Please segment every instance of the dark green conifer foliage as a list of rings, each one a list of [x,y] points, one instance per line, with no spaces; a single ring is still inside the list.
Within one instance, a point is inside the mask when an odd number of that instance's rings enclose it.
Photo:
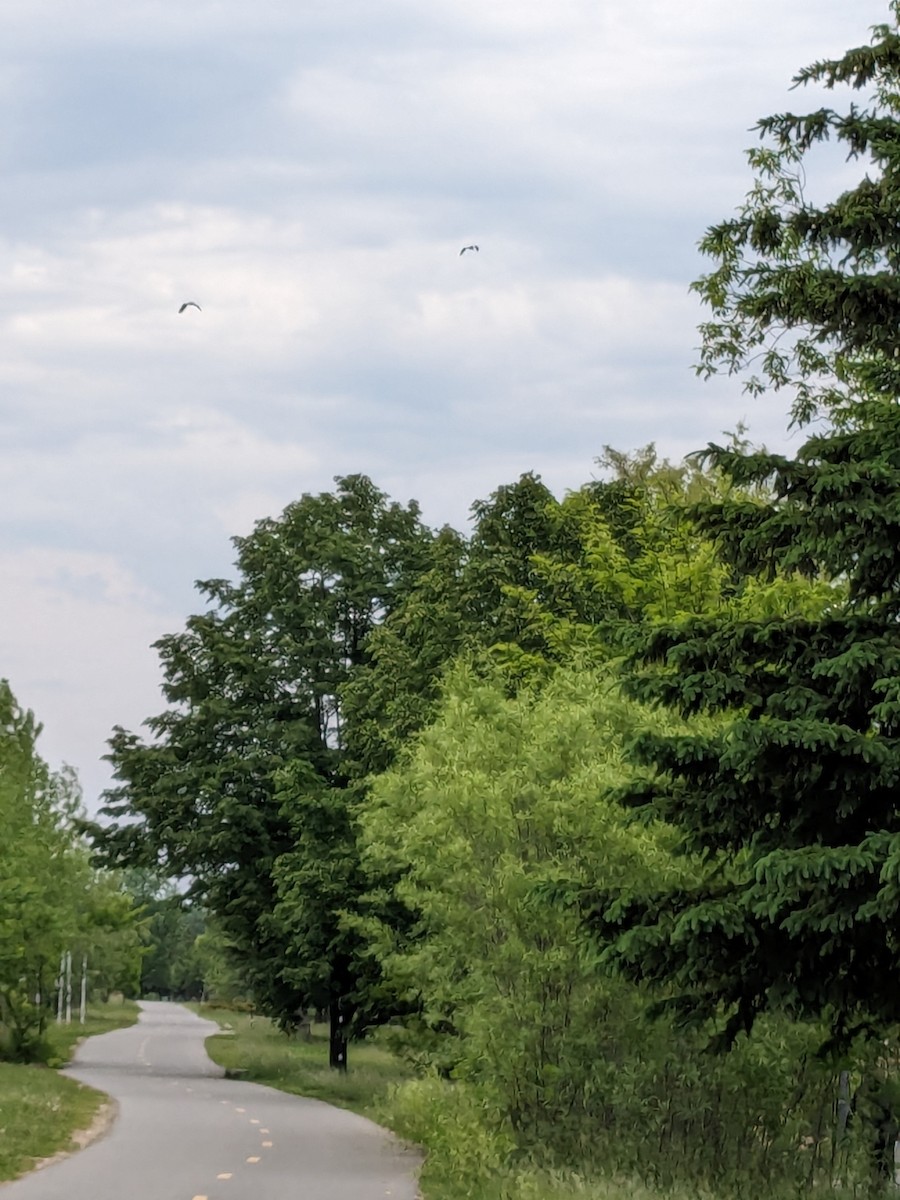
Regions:
[[[794,418],[802,422],[817,408],[829,411],[830,425],[807,440],[794,458],[711,446],[706,457],[737,484],[772,487],[771,502],[701,502],[691,510],[700,530],[714,537],[736,577],[793,572],[835,580],[835,603],[817,620],[775,615],[750,621],[727,614],[689,619],[651,631],[635,656],[635,693],[690,714],[716,715],[707,731],[674,738],[644,733],[633,750],[649,774],[625,799],[646,819],[663,818],[678,830],[683,850],[698,862],[696,885],[641,896],[596,892],[592,918],[607,946],[606,957],[631,978],[652,982],[686,1018],[718,1020],[725,1045],[767,1009],[826,1019],[838,1047],[859,1031],[883,1034],[900,1020],[900,631],[900,280],[897,255],[900,206],[900,4],[893,3],[893,25],[876,27],[872,44],[802,71],[797,80],[872,89],[871,107],[771,118],[759,124],[776,148],[755,153],[758,183],[739,219],[711,229],[702,245],[721,265],[697,285],[718,318],[704,328],[703,370],[740,370],[763,348],[763,374],[770,385],[795,385]],[[810,146],[830,136],[870,162],[872,174],[831,204],[816,209],[804,201],[801,167]]]
[[[645,668],[632,685],[636,694],[688,713],[726,714],[730,718],[702,733],[667,738],[648,731],[635,743],[636,758],[655,769],[646,783],[631,790],[626,800],[649,817],[660,817],[679,829],[682,849],[702,862],[696,887],[649,897],[597,896],[597,923],[613,942],[610,955],[629,976],[667,986],[683,1013],[703,1019],[727,1012],[726,1041],[767,1009],[783,1009],[801,1016],[825,1016],[839,1040],[861,1027],[885,1028],[900,1018],[895,976],[900,964],[900,621],[900,411],[891,400],[860,402],[852,428],[811,437],[796,460],[710,448],[715,463],[742,483],[770,481],[776,496],[773,504],[709,503],[693,509],[699,527],[718,538],[722,552],[739,573],[797,570],[848,578],[850,599],[836,588],[834,608],[817,620],[778,617],[747,621],[714,615],[658,628],[646,639],[637,658]]]
[[[758,121],[763,145],[748,152],[756,181],[738,215],[709,229],[699,245],[716,266],[693,285],[712,312],[704,326],[699,373],[754,371],[745,384],[750,392],[786,387],[793,393],[792,412],[800,423],[852,396],[862,360],[896,391],[900,390],[900,369],[895,354],[900,317],[900,297],[898,219],[900,212],[900,37],[897,0],[889,5],[891,22],[874,27],[871,43],[849,51],[840,59],[817,61],[796,76],[795,85],[815,84],[831,90],[842,84],[865,94],[865,103],[850,102],[843,112],[825,106],[807,114],[781,113]],[[857,182],[829,203],[812,203],[817,168],[827,152],[836,166],[848,159]]]

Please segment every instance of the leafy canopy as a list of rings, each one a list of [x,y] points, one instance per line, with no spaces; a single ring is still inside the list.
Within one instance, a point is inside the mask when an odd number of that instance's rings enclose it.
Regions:
[[[20,708],[7,682],[0,679],[0,1055],[27,1060],[41,1055],[40,1035],[51,1012],[61,955],[68,950],[77,964],[88,954],[91,984],[105,990],[114,987],[133,990],[137,984],[140,945],[131,901],[116,876],[91,869],[87,849],[75,831],[81,794],[72,771],[52,771],[36,751],[40,727],[32,713]]]
[[[113,733],[110,757],[118,781],[102,810],[110,824],[93,828],[95,843],[107,862],[156,870],[190,880],[190,895],[209,911],[262,1010],[289,1025],[306,1005],[318,1002],[336,977],[326,957],[315,958],[321,976],[301,975],[290,960],[296,922],[287,912],[288,897],[300,903],[300,881],[311,877],[299,859],[304,846],[314,855],[326,839],[351,857],[346,726],[341,689],[368,657],[368,639],[422,570],[433,535],[419,521],[418,506],[393,503],[364,476],[339,478],[334,492],[303,496],[279,517],[259,521],[251,535],[237,539],[237,581],[213,580],[198,585],[210,607],[189,619],[185,630],[159,641],[168,708],[148,722],[149,740],[120,728]],[[327,793],[325,808],[309,808],[305,788],[292,793],[284,782],[288,775],[313,779],[312,796]],[[317,841],[298,838],[298,825],[313,817],[329,829],[318,828]],[[289,854],[296,877],[289,885],[277,863]]]

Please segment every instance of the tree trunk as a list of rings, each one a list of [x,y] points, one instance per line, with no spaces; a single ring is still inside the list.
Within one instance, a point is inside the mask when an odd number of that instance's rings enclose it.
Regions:
[[[345,1013],[340,999],[333,999],[329,1006],[330,1033],[329,1064],[331,1068],[341,1071],[347,1071],[347,1041]]]

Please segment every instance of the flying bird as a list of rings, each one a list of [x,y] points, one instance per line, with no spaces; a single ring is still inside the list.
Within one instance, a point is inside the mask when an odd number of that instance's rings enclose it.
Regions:
[[[192,306],[198,308],[199,311],[203,311],[197,303],[192,301],[188,301],[183,303],[180,307],[178,311],[179,314],[183,313],[187,307]]]
[[[472,251],[479,251],[479,245],[474,245],[464,246],[460,251],[460,256],[464,254],[467,250]]]

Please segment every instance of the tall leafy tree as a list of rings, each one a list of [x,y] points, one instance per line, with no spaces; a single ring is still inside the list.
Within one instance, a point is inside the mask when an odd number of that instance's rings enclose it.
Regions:
[[[703,465],[695,457],[676,465],[658,457],[653,443],[630,454],[607,448],[599,461],[612,478],[586,485],[547,505],[547,515],[557,530],[548,549],[536,550],[530,559],[530,579],[526,585],[510,585],[504,590],[507,607],[519,617],[514,642],[493,647],[493,658],[514,671],[544,675],[555,665],[576,658],[605,663],[620,656],[650,623],[683,615],[717,611],[818,613],[833,593],[826,584],[780,576],[762,581],[740,577],[718,553],[714,541],[689,516],[691,504],[728,497],[753,505],[769,496],[765,482],[737,486],[717,468]],[[729,438],[731,450],[750,449],[741,429]]]
[[[283,975],[315,1008],[330,1013],[330,1066],[341,1070],[346,1068],[350,1031],[360,1032],[394,1013],[390,999],[385,1007],[381,973],[367,952],[367,942],[343,916],[367,906],[362,899],[371,882],[361,866],[356,831],[358,805],[349,801],[349,793],[325,786],[305,762],[297,760],[280,774],[278,783],[283,812],[291,830],[292,846],[273,864],[279,902],[272,916],[285,931],[287,954]]]
[[[142,995],[157,994],[195,999],[203,996],[204,984],[200,960],[195,951],[196,940],[204,932],[206,923],[202,909],[188,904],[177,885],[153,869],[131,867],[124,872],[125,883],[137,907],[144,946],[141,964],[139,990]]]
[[[547,507],[557,534],[548,548],[533,551],[528,583],[507,587],[508,604],[518,610],[525,637],[520,637],[519,649],[528,644],[536,656],[556,663],[579,651],[605,662],[619,654],[633,629],[660,615],[717,606],[731,586],[727,570],[717,557],[713,545],[685,518],[688,500],[719,494],[724,486],[721,477],[692,463],[672,464],[658,457],[653,443],[629,455],[607,447],[599,463],[612,477],[585,485]]]
[[[377,780],[360,819],[366,864],[373,876],[395,877],[394,894],[415,916],[406,929],[368,918],[371,943],[396,987],[414,1005],[412,1046],[459,1077],[480,1080],[492,1089],[525,1144],[583,1103],[596,1058],[607,1052],[597,1028],[609,1014],[610,990],[596,970],[596,955],[578,934],[578,913],[552,899],[559,878],[589,880],[599,863],[610,884],[665,875],[670,866],[663,838],[627,826],[617,808],[602,796],[623,779],[622,745],[641,723],[641,707],[622,698],[614,674],[569,667],[536,693],[525,689],[510,698],[502,674],[489,678],[461,664],[449,677],[437,720],[426,729],[410,753]]]
[[[535,636],[528,601],[523,606],[518,594],[536,583],[535,555],[552,553],[560,545],[560,527],[554,512],[555,497],[537,475],[526,473],[513,483],[501,486],[486,499],[472,504],[473,531],[469,539],[445,527],[432,542],[427,561],[413,588],[373,634],[369,644],[370,659],[344,687],[342,694],[350,723],[348,730],[348,757],[357,780],[387,769],[404,743],[432,718],[439,700],[441,676],[463,651],[512,658],[520,668],[522,659],[537,654],[542,663],[543,645]]]
[[[62,953],[74,926],[64,898],[68,890],[69,843],[64,822],[75,806],[70,779],[55,778],[36,752],[35,744],[39,729],[32,714],[20,709],[6,681],[0,682],[0,1035],[0,1051],[15,1057],[29,1057],[46,1015],[37,999],[50,993]],[[54,863],[58,872],[59,891],[54,886]]]
[[[608,447],[599,463],[611,478],[589,483],[558,500],[535,475],[527,474],[472,506],[474,529],[469,540],[445,527],[431,544],[428,563],[412,588],[369,638],[369,660],[344,684],[341,694],[346,720],[346,763],[356,781],[388,768],[409,738],[434,718],[446,669],[463,654],[489,671],[500,666],[512,688],[549,677],[556,665],[577,656],[604,662],[621,653],[631,634],[649,619],[711,609],[730,603],[740,589],[728,566],[717,557],[713,543],[686,516],[689,502],[725,495],[731,486],[722,474],[691,461],[673,465],[658,456],[652,444],[628,455]],[[781,580],[766,585],[766,602],[773,607],[818,605],[815,589]],[[730,438],[732,447],[746,446],[741,430]],[[760,606],[762,595],[746,596],[746,602]],[[752,500],[753,488],[743,488],[743,499]]]
[[[41,1035],[52,1008],[61,955],[68,950],[77,964],[88,955],[92,982],[104,990],[115,986],[133,991],[139,963],[139,943],[130,900],[115,877],[92,870],[86,848],[75,829],[81,793],[72,771],[52,771],[35,749],[40,727],[32,713],[20,708],[6,681],[0,681],[0,1054],[24,1060],[42,1055]]]
[[[459,653],[471,635],[466,574],[468,543],[462,535],[446,526],[435,538],[415,584],[371,634],[368,644],[368,659],[342,687],[341,696],[345,717],[346,768],[356,783],[387,768],[410,736],[427,724],[433,713],[443,670]]]
[[[185,631],[159,641],[168,709],[148,722],[149,740],[119,728],[111,739],[111,759],[118,781],[103,810],[109,824],[94,829],[94,838],[106,861],[152,867],[190,880],[190,894],[212,912],[262,1010],[290,1025],[313,996],[291,971],[289,936],[276,911],[282,898],[273,872],[277,858],[295,850],[295,818],[278,784],[280,773],[299,761],[330,792],[335,842],[347,837],[345,743],[341,687],[368,658],[368,638],[416,579],[433,535],[420,522],[417,506],[393,503],[364,476],[338,478],[335,492],[304,496],[276,519],[261,520],[249,536],[237,539],[237,581],[213,580],[197,585],[210,604],[207,611],[189,619]]]

